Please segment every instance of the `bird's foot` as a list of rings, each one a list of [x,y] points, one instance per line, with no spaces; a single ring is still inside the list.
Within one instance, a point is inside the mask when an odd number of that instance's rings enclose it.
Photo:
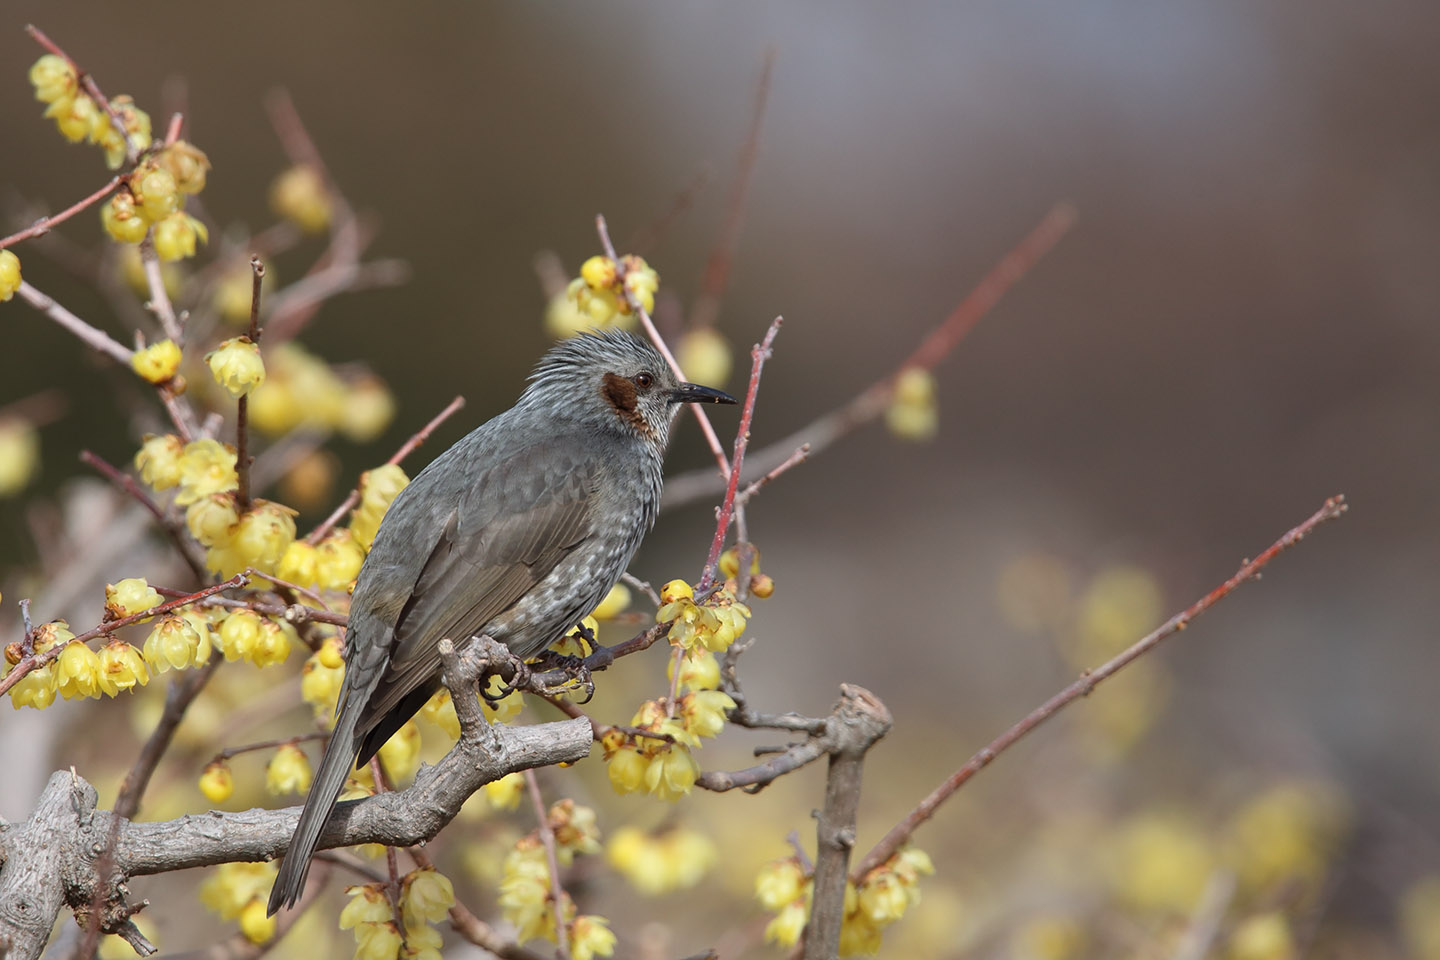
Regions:
[[[561,654],[548,650],[533,660],[530,666],[541,668],[542,676],[553,671],[565,673],[565,679],[555,684],[544,683],[543,693],[552,696],[557,696],[574,690],[573,684],[577,684],[586,691],[584,699],[577,702],[583,705],[593,698],[595,687],[590,669],[585,658],[571,655]],[[593,651],[595,645],[593,635],[586,637]],[[590,633],[582,629],[585,634]]]

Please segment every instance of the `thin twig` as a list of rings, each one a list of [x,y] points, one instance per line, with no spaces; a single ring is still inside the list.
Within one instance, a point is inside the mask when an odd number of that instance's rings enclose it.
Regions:
[[[1101,666],[1084,672],[1079,678],[1036,708],[982,749],[926,797],[867,854],[853,874],[857,880],[895,854],[921,824],[930,818],[942,803],[1000,754],[1065,707],[1089,694],[1098,684],[1159,645],[1165,639],[1186,629],[1191,621],[1231,594],[1238,586],[1255,577],[1271,560],[1300,541],[1322,523],[1339,518],[1349,509],[1342,494],[1327,500],[1317,512],[1282,536],[1254,559],[1245,561],[1234,575],[1180,613]]]
[[[85,91],[107,115],[126,147],[126,158],[128,163],[134,164],[141,154],[138,146],[126,128],[122,117],[101,90],[91,74],[85,70],[71,57],[42,31],[32,24],[27,24],[25,30],[33,39],[48,51],[59,56],[67,62],[75,72],[79,83]]]
[[[615,249],[608,233],[608,227],[603,215],[596,215],[597,232],[604,250],[617,267],[617,281],[630,309],[638,316],[647,335],[655,345],[677,378],[683,382],[686,378],[677,361],[647,312],[633,292],[624,284],[625,268]],[[730,467],[719,438],[701,404],[686,404],[697,420],[723,479],[728,482]]]
[[[138,811],[145,791],[161,759],[173,740],[174,734],[190,705],[203,689],[224,659],[212,651],[210,662],[199,668],[177,676],[170,684],[160,720],[142,748],[139,756],[123,781],[113,808],[117,816],[132,819]]]
[[[215,754],[211,762],[221,762],[245,753],[271,749],[277,749],[283,746],[295,745],[302,742],[326,739],[331,735],[329,731],[317,731],[284,738],[280,738],[246,744],[234,747],[228,747]]]
[[[197,578],[202,581],[208,579],[209,573],[205,565],[205,559],[196,542],[189,537],[180,523],[166,514],[130,475],[120,470],[90,450],[82,450],[79,459],[99,472],[114,485],[128,494],[155,517],[160,526]]]
[[[534,770],[528,768],[524,773],[529,794],[537,816],[539,837],[545,849],[550,876],[557,940],[556,955],[561,960],[567,960],[570,956],[568,931],[564,920],[564,893],[559,876],[559,868],[555,834],[549,820],[549,814],[542,797]]]
[[[165,285],[161,262],[154,246],[154,233],[153,228],[140,243],[139,248],[149,296],[149,306],[167,336],[178,346],[183,346],[184,334]]]
[[[882,415],[901,373],[910,367],[933,368],[966,337],[978,322],[1074,224],[1077,214],[1071,205],[1064,203],[1056,205],[980,282],[892,373],[845,403],[789,435],[754,452],[749,459],[753,469],[768,471],[786,459],[798,445],[809,443],[811,454],[819,453],[843,437]],[[709,469],[699,469],[668,478],[661,509],[669,509],[714,495],[725,487]]]
[[[778,477],[794,467],[807,461],[810,451],[810,443],[803,443],[791,455],[763,476],[747,485],[745,489],[739,492],[734,500],[737,512],[737,524],[739,517],[739,511],[762,489]]]
[[[133,352],[102,331],[90,325],[24,280],[17,291],[22,299],[79,338],[90,347],[109,356],[125,366],[129,367]]]
[[[412,436],[386,461],[387,465],[398,465],[416,449],[424,443],[444,421],[465,406],[464,396],[457,396],[436,416]],[[306,542],[312,545],[319,543],[342,518],[359,503],[361,494],[358,484],[339,506],[307,536]]]
[[[4,249],[30,238],[43,236],[52,228],[86,209],[106,197],[116,189],[124,178],[120,175],[115,175],[110,181],[90,195],[58,213],[40,218],[25,229],[6,237],[0,240],[0,249]]]

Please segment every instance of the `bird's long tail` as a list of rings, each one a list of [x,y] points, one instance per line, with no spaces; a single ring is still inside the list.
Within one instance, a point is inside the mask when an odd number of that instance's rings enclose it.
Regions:
[[[333,733],[311,787],[290,845],[282,860],[268,903],[267,914],[272,916],[283,906],[291,906],[298,900],[304,889],[312,855],[354,763],[357,752],[353,724],[341,721]]]

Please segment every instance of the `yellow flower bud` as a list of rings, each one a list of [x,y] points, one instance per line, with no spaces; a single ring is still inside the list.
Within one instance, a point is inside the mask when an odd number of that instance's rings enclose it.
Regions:
[[[152,131],[151,120],[147,113],[135,106],[132,98],[126,95],[111,98],[110,107],[119,116],[122,126],[137,151],[147,150],[152,141]],[[113,170],[123,165],[127,155],[126,142],[109,118],[108,114],[97,106],[95,121],[89,135],[90,139],[105,151],[107,167]]]
[[[893,397],[897,402],[915,405],[925,405],[933,403],[937,393],[936,382],[933,375],[926,369],[919,367],[908,367],[896,377],[893,390]]]
[[[159,168],[144,169],[143,173],[139,171],[129,179],[131,190],[146,219],[153,222],[161,220],[177,211],[180,205],[180,198],[174,176],[167,170]]]
[[[660,595],[662,604],[669,604],[682,599],[693,599],[693,590],[687,582],[679,578],[666,583],[661,588]]]
[[[205,359],[216,381],[228,391],[232,397],[238,398],[249,394],[265,380],[265,368],[258,346],[247,337],[242,336],[227,340],[214,350],[206,354]]]
[[[640,790],[645,786],[651,759],[629,746],[614,752],[607,760],[607,769],[612,788],[618,793],[623,795]]]
[[[590,915],[577,916],[570,926],[570,943],[572,960],[592,960],[596,957],[608,957],[613,955],[617,940],[616,936],[610,929],[606,920],[602,917]]]
[[[557,859],[562,866],[569,865],[577,854],[593,854],[601,851],[600,836],[597,814],[593,808],[576,803],[573,799],[567,798],[552,805],[548,817],[557,845]]]
[[[149,223],[136,203],[132,194],[123,189],[114,194],[108,202],[101,206],[100,215],[103,229],[117,242],[127,244],[137,244],[144,240],[149,228]]]
[[[916,441],[928,440],[934,436],[938,428],[938,409],[934,376],[927,370],[913,366],[905,370],[896,379],[893,393],[886,411],[886,423],[892,434],[901,439]]]
[[[0,252],[0,302],[8,301],[19,288],[21,281],[21,265],[17,256],[11,251],[3,248]]]
[[[360,482],[361,502],[352,516],[350,529],[356,540],[368,550],[377,532],[381,521],[389,505],[410,480],[398,465],[388,464],[363,473]]]
[[[711,326],[704,326],[690,331],[681,337],[676,349],[676,359],[690,380],[723,389],[732,371],[732,355],[730,346],[722,334]]]
[[[591,257],[582,264],[579,274],[592,289],[597,290],[613,288],[618,280],[617,265],[613,260],[605,256],[596,255]]]
[[[131,357],[131,366],[141,377],[152,383],[160,384],[170,380],[177,372],[181,359],[181,350],[171,339],[163,339],[143,349],[135,351]]]
[[[295,511],[283,505],[263,500],[255,500],[251,509],[241,517],[231,533],[229,546],[245,564],[265,573],[274,573],[296,535]]]
[[[304,752],[296,745],[292,743],[280,746],[270,760],[266,770],[266,787],[268,792],[276,796],[288,793],[304,794],[309,789],[312,778],[311,766]]]
[[[69,641],[55,663],[57,691],[67,700],[81,697],[98,698],[100,694],[101,663],[98,655],[85,644],[78,641]]]
[[[233,776],[229,765],[224,761],[215,761],[206,766],[197,784],[203,795],[212,803],[223,803],[232,796],[234,788]]]
[[[332,723],[343,679],[343,662],[335,667],[327,667],[324,662],[330,658],[326,653],[339,645],[338,638],[332,638],[306,661],[302,669],[301,686],[302,699],[312,706],[317,722],[328,727]]]
[[[105,610],[107,619],[120,619],[150,609],[163,603],[163,597],[142,578],[127,578],[113,584],[107,584]]]
[[[733,546],[723,551],[719,559],[719,569],[725,578],[735,578],[739,572],[739,546]],[[760,573],[760,555],[758,550],[752,545],[748,548],[752,556],[749,572],[753,575]]]
[[[29,73],[29,79],[35,89],[36,99],[47,104],[74,96],[78,88],[78,78],[73,66],[64,58],[54,54],[44,54],[31,66]]]
[[[342,911],[339,918],[339,929],[352,929],[363,923],[387,923],[393,920],[393,910],[389,899],[382,885],[378,884],[354,885],[346,888],[346,892],[351,898]]]
[[[181,459],[186,447],[175,435],[153,435],[147,434],[134,460],[135,467],[140,473],[143,481],[158,491],[176,486],[181,480]]]
[[[39,468],[39,441],[38,434],[31,424],[19,418],[0,418],[0,498],[14,496],[26,487]]]
[[[449,910],[456,903],[452,883],[448,878],[431,867],[413,870],[404,877],[400,901],[403,921],[407,928],[417,928],[429,923],[436,923],[446,918]]]
[[[54,119],[60,134],[73,143],[77,143],[91,136],[98,119],[108,123],[104,113],[87,94],[78,93],[73,96],[56,98],[44,112],[45,117]]]
[[[287,660],[293,646],[299,639],[294,627],[287,623],[266,619],[261,624],[260,636],[254,646],[250,659],[258,668],[281,664]]]
[[[699,737],[713,737],[722,732],[726,719],[726,711],[735,708],[736,704],[730,696],[718,690],[701,690],[686,694],[679,702],[679,712],[688,731]]]
[[[680,661],[680,689],[691,691],[714,690],[720,686],[721,678],[720,666],[714,654],[704,648],[689,651]],[[667,663],[667,677],[673,679],[674,673],[674,660],[672,656]]]
[[[592,327],[593,322],[588,315],[580,310],[576,299],[566,290],[554,295],[547,305],[544,317],[544,327],[548,335],[556,340],[569,338]]]
[[[149,674],[140,652],[133,645],[117,638],[107,642],[99,652],[100,672],[98,682],[102,691],[112,698],[122,691],[129,690],[138,684],[142,686],[148,684]]]
[[[197,242],[208,243],[208,229],[201,221],[182,211],[176,211],[155,224],[153,228],[153,240],[156,253],[162,262],[172,262],[195,256]]]
[[[332,202],[323,180],[316,168],[306,165],[296,165],[283,172],[273,181],[270,191],[270,205],[275,214],[294,223],[307,233],[320,233],[328,227],[332,216]]]
[[[348,529],[340,529],[325,538],[316,548],[315,581],[322,589],[347,590],[350,584],[358,575],[365,556],[365,550]]]
[[[267,915],[266,901],[256,896],[241,911],[239,924],[242,934],[253,944],[266,944],[275,936],[277,928],[277,917]]]
[[[183,140],[178,140],[156,153],[154,160],[163,169],[169,172],[173,178],[177,189],[184,194],[196,194],[204,189],[211,165],[206,154],[202,150]]]
[[[632,599],[631,591],[624,583],[616,583],[590,615],[596,620],[606,620],[613,619],[628,608]]]
[[[375,439],[390,425],[395,413],[395,401],[388,387],[378,377],[365,376],[350,385],[340,421],[338,427],[348,438],[357,443],[367,443]]]

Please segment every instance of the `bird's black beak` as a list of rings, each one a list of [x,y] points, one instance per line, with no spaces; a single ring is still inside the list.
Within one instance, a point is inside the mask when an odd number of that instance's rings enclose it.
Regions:
[[[681,383],[671,391],[669,399],[671,403],[702,403],[737,404],[736,399],[724,392],[713,388],[690,383]]]

